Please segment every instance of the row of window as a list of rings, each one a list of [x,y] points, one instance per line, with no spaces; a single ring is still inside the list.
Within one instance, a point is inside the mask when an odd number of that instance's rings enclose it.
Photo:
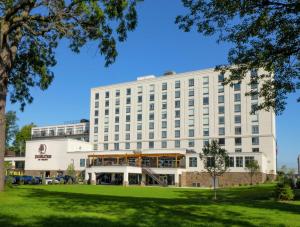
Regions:
[[[242,167],[247,166],[249,162],[254,160],[254,157],[252,156],[246,156],[245,158],[242,156],[239,156],[235,157],[229,157],[228,167]],[[196,157],[189,157],[189,167],[195,167],[199,166],[197,164],[198,158]],[[208,166],[213,165],[213,158],[208,158],[207,163]],[[245,159],[245,164],[244,162]]]

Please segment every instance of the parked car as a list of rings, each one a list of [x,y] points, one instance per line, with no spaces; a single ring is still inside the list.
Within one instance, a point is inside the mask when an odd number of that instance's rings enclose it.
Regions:
[[[23,176],[14,176],[15,181],[14,179],[15,184],[22,184],[24,181]]]
[[[70,180],[73,184],[74,183],[76,182],[76,178],[72,176],[66,175],[64,177],[65,183],[69,183]]]

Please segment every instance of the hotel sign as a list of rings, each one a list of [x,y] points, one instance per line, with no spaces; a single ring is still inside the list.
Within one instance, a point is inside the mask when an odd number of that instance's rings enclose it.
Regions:
[[[53,155],[47,155],[46,152],[47,148],[46,144],[40,144],[39,148],[38,149],[38,153],[40,154],[36,155],[35,154],[35,159],[42,160],[40,161],[45,161],[53,157],[51,156]]]

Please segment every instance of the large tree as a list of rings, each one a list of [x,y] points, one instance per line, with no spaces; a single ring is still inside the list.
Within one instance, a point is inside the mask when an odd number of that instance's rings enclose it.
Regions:
[[[14,142],[13,144],[15,152],[18,152],[20,154],[25,154],[25,149],[26,141],[30,140],[31,138],[31,131],[32,127],[36,127],[35,126],[32,122],[31,124],[25,125],[16,133]]]
[[[228,166],[229,158],[227,151],[220,146],[217,140],[213,140],[208,144],[203,147],[202,151],[199,156],[201,160],[203,160],[204,167],[208,173],[209,173],[212,178],[213,182],[214,196],[214,200],[216,200],[217,199],[216,182],[219,176],[221,176],[228,170]]]
[[[75,52],[79,52],[81,48],[89,41],[97,42],[99,51],[105,58],[105,65],[107,66],[115,61],[117,55],[116,44],[117,40],[121,41],[125,41],[127,37],[127,32],[134,30],[137,24],[136,3],[140,0],[104,0],[100,1],[94,0],[6,0],[0,2],[0,191],[4,189],[3,164],[5,141],[5,114],[6,98],[9,92],[10,99],[13,103],[20,102],[22,110],[26,103],[30,103],[33,99],[30,93],[30,88],[36,86],[43,90],[48,88],[54,76],[51,68],[56,64],[54,52],[59,40],[64,38],[70,41],[70,49]]]
[[[18,117],[17,119],[16,112],[14,111],[8,111],[5,115],[5,145],[7,150],[11,144],[10,143],[14,140],[16,135],[18,131],[18,127],[17,123]]]
[[[198,32],[206,36],[218,35],[218,42],[231,42],[233,45],[228,54],[228,61],[229,65],[220,65],[215,68],[223,73],[228,71],[229,77],[225,80],[225,84],[232,84],[237,82],[241,82],[249,71],[255,72],[259,69],[264,69],[257,74],[253,72],[252,83],[263,81],[259,91],[248,92],[247,95],[258,95],[264,99],[255,109],[275,110],[278,115],[285,109],[287,95],[300,89],[300,0],[245,0],[241,1],[231,0],[182,0],[183,5],[188,9],[187,14],[178,16],[175,21],[183,31],[188,32],[195,27]]]

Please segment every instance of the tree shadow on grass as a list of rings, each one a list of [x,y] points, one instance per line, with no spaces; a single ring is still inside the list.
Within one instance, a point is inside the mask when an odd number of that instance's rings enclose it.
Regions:
[[[118,225],[127,226],[164,226],[168,225],[183,226],[191,225],[208,226],[257,226],[249,220],[244,220],[241,216],[245,215],[237,212],[227,210],[221,207],[208,210],[203,206],[199,206],[199,203],[190,200],[186,198],[171,199],[134,197],[127,197],[87,194],[68,192],[63,192],[49,191],[42,189],[30,189],[30,192],[24,198],[36,199],[57,212],[57,215],[41,216],[37,216],[35,222],[35,226],[114,226]],[[203,201],[203,205],[209,206],[210,201]]]

